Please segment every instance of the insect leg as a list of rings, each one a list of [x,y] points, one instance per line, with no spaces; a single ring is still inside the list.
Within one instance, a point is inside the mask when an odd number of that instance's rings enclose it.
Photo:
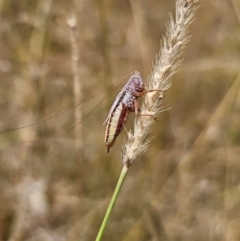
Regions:
[[[148,114],[143,114],[139,113],[140,111],[139,107],[139,103],[137,99],[135,99],[134,102],[135,115],[140,116],[147,116],[151,117],[155,120],[157,120],[157,119],[154,115]]]
[[[146,89],[141,92],[136,92],[135,91],[134,96],[139,97],[141,97],[146,94],[152,92],[156,92],[154,91],[158,92],[161,92],[162,93],[160,98],[162,99],[164,96],[163,95],[164,91],[163,90],[155,89],[149,89],[151,90]]]

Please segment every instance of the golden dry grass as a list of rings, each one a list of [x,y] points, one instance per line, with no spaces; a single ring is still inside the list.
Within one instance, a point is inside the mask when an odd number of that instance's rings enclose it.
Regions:
[[[239,76],[240,8],[238,0],[201,0],[195,21],[190,28],[191,39],[184,52],[184,61],[179,73],[172,78],[173,83],[164,100],[164,108],[173,107],[170,111],[162,113],[152,130],[154,138],[146,154],[136,160],[130,170],[103,240],[185,240],[238,241],[240,237],[240,223],[239,212],[240,190],[239,160],[240,128],[239,124],[240,102],[239,94],[240,80]],[[52,115],[74,105],[71,45],[68,25],[66,21],[72,13],[76,14],[79,32],[78,38],[80,79],[83,86],[83,100],[87,98],[129,73],[138,70],[146,80],[150,72],[151,65],[159,48],[161,36],[165,33],[165,24],[168,19],[168,12],[174,11],[174,1],[53,1],[9,1],[0,0],[0,73],[1,79],[0,130],[21,126]],[[103,123],[115,94],[113,94],[82,123],[83,135],[83,151],[76,150],[74,131],[56,138],[75,124],[74,110],[40,125],[18,131],[10,132],[0,136],[0,204],[0,240],[94,240],[106,207],[115,185],[121,169],[120,153],[122,137],[118,139],[110,154],[106,154]],[[109,91],[105,90],[103,94],[84,105],[82,111],[84,116]],[[39,142],[25,142],[33,139],[39,140],[42,136],[46,137]],[[128,122],[128,128],[133,124],[133,115]]]

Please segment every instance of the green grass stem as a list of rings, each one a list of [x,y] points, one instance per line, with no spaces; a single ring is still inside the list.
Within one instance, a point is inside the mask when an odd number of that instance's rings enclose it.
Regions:
[[[96,239],[96,241],[100,241],[104,232],[105,229],[110,216],[117,198],[124,180],[127,172],[128,170],[128,168],[124,165],[122,170],[117,184],[110,202],[109,204],[103,220],[97,236]]]

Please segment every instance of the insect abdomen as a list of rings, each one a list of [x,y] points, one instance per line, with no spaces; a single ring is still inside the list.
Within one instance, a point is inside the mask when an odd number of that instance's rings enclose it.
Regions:
[[[129,99],[129,93],[127,92],[125,92],[119,102],[115,109],[113,111],[111,115],[108,120],[106,130],[105,136],[105,140],[107,148],[107,152],[109,152],[110,148],[113,146],[116,139],[118,135],[122,132],[124,125],[125,124],[130,111],[130,110],[126,104],[128,99]]]

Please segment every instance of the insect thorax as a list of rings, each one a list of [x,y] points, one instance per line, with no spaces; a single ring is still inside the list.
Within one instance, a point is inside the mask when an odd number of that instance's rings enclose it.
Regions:
[[[131,77],[126,87],[127,92],[128,90],[133,96],[135,92],[141,92],[145,90],[145,86],[142,79],[140,74],[137,72],[135,72]]]

